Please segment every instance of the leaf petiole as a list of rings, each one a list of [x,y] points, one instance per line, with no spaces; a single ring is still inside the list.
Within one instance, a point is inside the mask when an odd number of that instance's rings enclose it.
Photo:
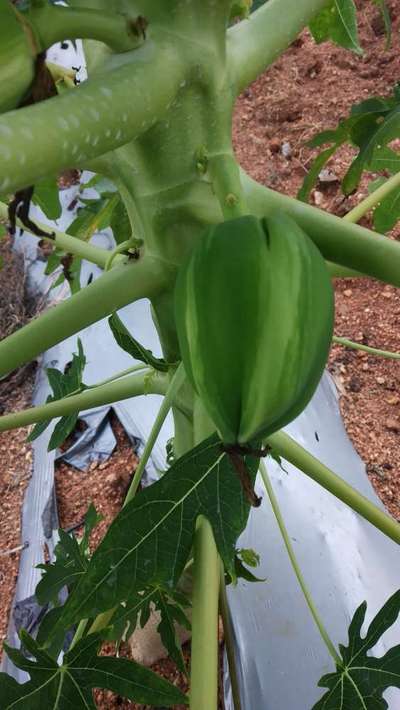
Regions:
[[[293,569],[306,601],[312,616],[317,626],[321,636],[330,654],[335,662],[338,666],[342,666],[342,661],[335,648],[324,625],[312,598],[296,558],[284,520],[268,474],[264,460],[260,460],[259,470],[266,490],[279,528]]]

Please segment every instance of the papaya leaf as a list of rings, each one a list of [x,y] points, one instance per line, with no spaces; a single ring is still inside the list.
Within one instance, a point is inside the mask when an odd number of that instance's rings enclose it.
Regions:
[[[106,178],[100,174],[94,174],[87,182],[81,183],[80,190],[83,191],[89,188],[94,188],[100,195],[103,193],[112,193],[117,191],[116,185],[108,178]]]
[[[255,567],[259,565],[259,556],[253,549],[237,549],[235,557],[235,571],[236,577],[234,580],[229,573],[225,573],[225,578],[226,584],[236,583],[236,579],[241,578],[251,583],[260,582],[265,582],[266,578],[259,578],[254,575],[248,567]]]
[[[72,631],[69,638],[67,637],[62,629],[57,635],[52,636],[51,642],[48,642],[53,629],[62,612],[62,606],[56,606],[48,609],[41,621],[36,637],[36,642],[41,646],[45,646],[48,654],[57,659],[62,649],[67,651],[72,637]]]
[[[265,582],[267,578],[259,578],[251,572],[251,570],[246,567],[240,559],[239,557],[236,557],[235,562],[235,570],[237,578],[241,578],[247,581],[252,583],[261,582]],[[228,583],[235,581],[230,578]]]
[[[379,172],[385,170],[389,171],[392,174],[396,173],[400,171],[400,154],[386,146],[377,146],[374,151],[372,158],[368,165],[368,169],[372,172]]]
[[[191,625],[187,618],[181,605],[173,596],[173,591],[171,596],[159,588],[154,598],[155,609],[159,611],[160,615],[160,622],[157,628],[164,646],[167,650],[170,657],[175,663],[180,671],[186,674],[187,672],[184,661],[180,643],[178,639],[175,624],[179,624],[190,630]]]
[[[59,530],[60,540],[55,549],[56,559],[55,563],[41,564],[36,567],[43,569],[44,573],[36,588],[35,594],[39,603],[43,605],[49,602],[57,603],[59,591],[65,586],[73,587],[84,572],[88,565],[88,561],[80,549],[78,542],[73,534],[68,534],[61,529]]]
[[[191,605],[190,601],[186,595],[175,589],[167,589],[156,585],[145,588],[142,592],[131,595],[127,601],[117,607],[104,633],[106,639],[119,642],[122,638],[128,638],[135,630],[139,625],[142,629],[149,619],[152,609],[158,608],[162,619],[163,609],[159,602],[160,597],[168,604],[175,607],[174,614],[177,621],[183,626],[190,628],[190,623],[185,614],[183,609],[188,609]],[[164,640],[164,644],[172,657],[171,649]],[[180,646],[178,650],[180,654]]]
[[[0,693],[2,710],[15,710],[19,708],[33,710],[69,710],[73,707],[77,710],[95,710],[96,706],[92,695],[93,688],[106,688],[128,699],[145,704],[168,707],[181,703],[187,704],[187,697],[176,687],[146,668],[128,659],[107,657],[97,655],[101,642],[101,634],[90,634],[79,642],[64,656],[62,665],[58,665],[54,659],[45,651],[25,631],[21,631],[21,638],[25,648],[35,660],[28,659],[21,651],[5,646],[6,652],[15,665],[30,674],[30,681],[19,685],[15,680],[3,673],[0,674]]]
[[[46,371],[50,385],[54,394],[47,397],[46,403],[60,399],[70,394],[81,391],[86,388],[82,381],[83,371],[86,364],[86,359],[83,350],[81,341],[78,337],[78,354],[74,353],[70,364],[63,373],[55,368],[47,368]],[[50,451],[58,447],[74,429],[79,413],[77,412],[60,418],[55,427],[49,442],[48,449]],[[30,442],[36,439],[47,427],[52,420],[37,423],[27,438]]]
[[[155,357],[151,351],[143,347],[129,332],[117,314],[118,313],[113,313],[108,320],[110,328],[117,343],[121,348],[127,352],[134,358],[144,363],[157,370],[164,372],[168,371],[168,364],[164,359]]]
[[[151,609],[151,605],[157,593],[157,586],[149,586],[139,593],[135,592],[122,604],[118,605],[110,621],[108,626],[104,631],[104,638],[114,641],[119,641],[123,638],[129,637],[139,625],[143,628],[149,618]]]
[[[97,232],[110,226],[113,212],[120,199],[119,195],[115,193],[106,193],[97,199],[79,199],[86,205],[79,209],[77,216],[69,226],[67,230],[68,234],[76,237],[84,241],[89,241],[95,232]]]
[[[89,538],[94,527],[102,520],[102,516],[97,513],[92,503],[86,513],[84,533],[82,538],[79,542],[73,533],[68,533],[61,529],[59,531],[59,541],[55,548],[55,562],[37,565],[39,569],[45,570],[36,588],[35,593],[39,604],[43,605],[50,602],[58,604],[58,594],[64,586],[68,586],[70,592],[89,565]]]
[[[81,546],[87,555],[89,552],[89,546],[90,536],[94,529],[103,519],[103,515],[98,513],[93,503],[90,503],[89,507],[85,515],[84,529],[84,533],[80,542],[80,546]]]
[[[324,149],[314,160],[298,193],[298,198],[304,201],[308,199],[310,192],[318,177],[321,169],[330,158],[344,143],[359,147],[359,153],[353,161],[342,182],[342,188],[345,195],[353,192],[357,187],[363,171],[367,169],[373,171],[388,169],[394,172],[398,171],[400,167],[400,158],[394,151],[387,147],[388,143],[400,134],[400,119],[398,115],[400,108],[400,97],[396,86],[392,96],[387,98],[377,97],[372,97],[353,106],[349,117],[340,121],[336,129],[326,130],[315,135],[308,143],[311,148],[319,148],[330,143],[332,145]]]
[[[240,548],[236,551],[238,555],[243,562],[245,564],[249,566],[254,568],[260,565],[260,556],[254,549],[250,548]]]
[[[247,523],[249,504],[238,476],[217,435],[213,435],[176,461],[160,480],[141,491],[121,511],[110,526],[103,540],[92,556],[87,570],[66,602],[59,622],[66,630],[76,621],[112,608],[150,585],[171,588],[175,587],[182,573],[192,546],[196,519],[201,514],[207,517],[212,526],[218,550],[227,571],[235,578],[235,542]],[[246,457],[250,479],[254,481],[258,465],[258,458]]]
[[[375,209],[373,213],[373,223],[376,230],[381,233],[385,233],[391,230],[400,219],[400,188],[391,191],[380,203]]]
[[[309,26],[314,39],[318,44],[330,40],[343,47],[351,50],[360,56],[363,52],[358,40],[357,15],[354,0],[332,0],[312,21]]]
[[[386,710],[389,706],[381,695],[388,687],[395,687],[400,688],[400,645],[395,646],[385,653],[382,657],[376,658],[367,654],[396,620],[400,611],[400,589],[391,596],[371,622],[364,638],[361,637],[361,629],[364,622],[367,606],[366,602],[362,603],[355,612],[349,628],[349,642],[347,647],[340,644],[339,648],[342,660],[342,664],[336,668],[335,672],[323,676],[318,685],[329,689],[314,706],[312,710],[371,710]]]
[[[376,118],[374,124],[358,126],[358,124],[353,127],[351,136],[352,140],[360,149],[358,155],[352,163],[345,176],[342,183],[342,188],[345,194],[349,194],[357,188],[363,171],[366,168],[373,157],[374,151],[377,146],[385,146],[400,135],[400,105],[398,105],[386,114]]]
[[[62,209],[59,197],[59,188],[56,178],[46,178],[36,183],[34,187],[34,192],[32,198],[32,202],[40,207],[43,213],[51,220],[56,220],[60,218],[62,211]]]
[[[63,250],[55,249],[47,256],[45,271],[43,272],[47,275],[51,274],[61,265],[61,258],[64,254]]]

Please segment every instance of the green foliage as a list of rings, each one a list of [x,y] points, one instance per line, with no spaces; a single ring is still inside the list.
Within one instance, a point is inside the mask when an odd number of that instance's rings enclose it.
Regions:
[[[74,297],[38,320],[0,346],[2,373],[14,368],[12,353],[23,352],[19,362],[39,354],[45,336],[47,348],[111,312],[110,326],[120,347],[152,368],[144,391],[159,392],[152,384],[180,354],[172,301],[175,276],[186,256],[201,243],[201,233],[228,215],[242,218],[254,209],[258,217],[244,217],[253,224],[283,198],[256,186],[245,193],[231,149],[231,110],[240,87],[252,80],[272,56],[277,57],[323,4],[322,0],[302,0],[272,22],[282,0],[275,0],[248,23],[249,0],[138,2],[139,15],[125,28],[138,39],[121,55],[118,39],[109,32],[115,9],[125,11],[130,2],[91,0],[90,7],[98,10],[94,37],[94,14],[57,12],[63,26],[39,21],[31,35],[23,31],[9,2],[0,4],[0,28],[5,70],[0,70],[1,110],[16,108],[32,81],[33,61],[27,38],[60,38],[71,29],[70,21],[90,39],[86,60],[94,73],[78,91],[64,87],[63,95],[0,117],[0,187],[2,194],[36,183],[33,199],[52,220],[61,214],[56,182],[52,177],[67,165],[81,168],[96,160],[115,181],[96,175],[85,185],[98,191],[95,200],[80,190],[78,212],[63,240],[72,251],[54,250],[48,260],[46,273],[63,268],[57,283],[67,279]],[[91,689],[104,686],[146,705],[163,707],[188,701],[177,689],[125,659],[97,657],[102,639],[119,642],[139,624],[144,626],[154,608],[160,613],[159,634],[180,671],[186,672],[175,630],[176,623],[187,625],[185,611],[190,604],[178,586],[192,551],[198,515],[209,519],[228,580],[259,581],[252,572],[260,561],[253,550],[236,549],[238,536],[245,527],[259,459],[233,446],[228,454],[216,435],[190,449],[213,424],[194,404],[193,388],[187,380],[178,392],[169,389],[167,403],[172,404],[175,426],[173,445],[168,447],[169,471],[125,505],[91,558],[88,547],[90,531],[99,519],[93,507],[89,509],[82,541],[61,531],[54,561],[45,566],[36,594],[40,603],[50,606],[34,642],[24,631],[21,638],[30,657],[8,648],[9,657],[32,676],[24,686],[1,674],[0,678],[1,708],[94,708]],[[296,415],[306,404],[322,371],[330,337],[331,312],[326,310],[328,276],[324,265],[319,286],[303,297],[323,262],[318,251],[303,249],[308,239],[286,215],[280,215],[280,229],[270,215],[261,241],[267,255],[251,251],[251,236],[236,243],[231,234],[202,274],[202,291],[196,304],[204,317],[202,328],[183,319],[177,328],[189,325],[192,353],[201,341],[204,355],[193,365],[183,356],[191,383],[210,382],[219,365],[213,393],[202,404],[219,403],[221,394],[240,417],[247,406],[243,440],[272,431]],[[400,160],[389,144],[399,133],[399,91],[388,99],[374,98],[355,107],[350,117],[314,139],[313,146],[322,148],[307,177],[300,196],[306,199],[322,167],[346,141],[359,150],[344,180],[345,193],[355,190],[364,169],[398,172]],[[367,234],[359,247],[357,228],[329,233],[329,225],[341,223],[289,201],[290,208],[325,245],[324,257],[343,263],[342,247],[352,268],[378,261],[385,276],[398,262],[386,266],[396,244]],[[118,248],[110,256],[98,249],[92,261],[110,268],[113,257],[122,252],[132,235],[132,223],[142,246],[131,263],[116,267],[92,288],[80,290],[80,259],[96,231],[111,227]],[[331,40],[361,54],[354,0],[331,0],[310,25],[316,41]],[[132,337],[114,311],[137,298],[150,298],[165,355],[158,359]],[[328,708],[337,708],[337,687],[345,688],[352,703],[350,676],[364,692],[371,680],[371,658],[358,667],[365,643],[356,657],[344,648],[342,665],[328,679]],[[86,389],[82,381],[85,359],[80,342],[68,371],[48,370],[52,401]],[[195,655],[201,633],[194,622],[193,669],[201,668],[201,686],[190,689],[194,706],[214,710],[213,701],[199,699],[209,689],[208,644],[202,657]],[[375,224],[383,227],[399,217],[394,195],[375,210]],[[78,413],[60,419],[50,440],[50,449],[59,445],[75,426]],[[81,620],[73,646],[59,667],[56,660],[65,643],[65,632]],[[384,0],[372,0],[381,11],[389,40],[391,19]],[[217,553],[210,543],[203,569],[218,569]],[[360,648],[359,628],[353,619],[349,649]],[[231,328],[228,346],[221,357],[220,344],[228,320]],[[244,286],[251,290],[250,309],[239,298]],[[270,269],[274,242],[285,246]],[[211,601],[207,593],[202,600],[195,596],[194,611]],[[45,0],[31,0],[32,11],[45,9]],[[230,29],[232,43],[225,33],[231,18],[243,20]],[[60,590],[67,587],[69,595],[64,606],[60,605]],[[33,429],[32,440],[47,427],[47,421]],[[272,304],[260,302],[272,285]],[[197,538],[194,548],[194,576],[198,573]],[[379,668],[378,690],[386,681]],[[110,381],[107,392],[122,391]],[[214,597],[215,601],[219,575],[214,575]],[[104,610],[108,621],[94,617]],[[128,51],[139,43],[144,46],[137,52]],[[114,185],[123,189],[124,202]]]
[[[69,363],[63,373],[55,368],[47,368],[46,372],[53,394],[47,397],[46,403],[60,399],[74,393],[82,392],[86,387],[82,381],[83,372],[86,364],[86,360],[81,341],[78,337],[78,353],[73,354],[71,363]],[[56,425],[50,438],[48,446],[49,452],[61,445],[73,430],[76,424],[80,412],[76,412],[62,417]],[[44,431],[51,422],[51,419],[43,422],[36,424],[28,437],[28,441],[33,441]]]
[[[91,691],[96,688],[107,688],[130,700],[155,706],[163,705],[169,707],[179,703],[187,704],[187,699],[180,690],[151,671],[135,663],[131,660],[98,656],[101,640],[101,634],[92,634],[82,640],[64,656],[62,665],[58,665],[49,654],[38,645],[26,632],[22,630],[21,639],[25,648],[34,659],[27,658],[22,652],[5,645],[6,652],[16,666],[30,674],[31,680],[23,684],[18,684],[15,680],[3,673],[0,674],[0,693],[2,710],[20,709],[39,710],[70,710],[71,706],[79,710],[96,710]]]
[[[60,201],[58,184],[56,178],[46,178],[39,181],[35,185],[32,200],[33,203],[39,206],[48,219],[57,220],[61,215],[62,210]]]
[[[382,657],[376,658],[367,654],[395,622],[400,612],[400,591],[396,591],[387,601],[371,622],[364,639],[361,635],[361,629],[364,622],[367,606],[366,602],[362,603],[355,612],[349,628],[349,642],[347,647],[340,645],[340,650],[342,662],[337,668],[336,672],[324,675],[318,684],[329,689],[321,699],[314,705],[313,710],[362,710],[386,710],[389,706],[381,695],[388,687],[395,687],[400,688],[400,645],[395,646],[385,653]]]
[[[331,0],[327,6],[314,18],[310,24],[310,29],[316,42],[319,43],[330,40],[341,46],[351,50],[360,55],[363,53],[359,43],[357,23],[357,15],[354,0]]]
[[[151,351],[143,347],[129,332],[117,314],[115,312],[108,320],[110,327],[116,341],[121,348],[127,352],[134,358],[148,365],[154,369],[164,372],[168,371],[168,364],[164,359],[155,357]]]
[[[253,549],[237,549],[235,557],[235,571],[237,579],[241,578],[253,583],[258,582],[264,582],[267,580],[255,576],[253,572],[249,568],[255,568],[259,565],[260,561],[259,555]],[[225,578],[227,584],[237,581],[232,579],[230,575],[226,573]]]
[[[88,567],[89,561],[89,538],[94,527],[102,520],[102,516],[98,515],[94,506],[91,503],[85,517],[84,534],[79,542],[73,532],[67,534],[63,529],[59,530],[59,541],[55,549],[55,559],[54,563],[41,564],[36,567],[44,570],[42,577],[36,588],[35,594],[40,605],[44,605],[49,602],[58,605],[58,595],[61,589],[66,585],[71,592]]]
[[[81,192],[88,188],[95,188],[100,197],[95,198],[86,198],[79,194],[79,205],[77,214],[67,229],[66,233],[88,243],[95,233],[105,229],[111,227],[115,241],[119,244],[130,238],[132,230],[126,208],[114,184],[109,180],[98,175],[94,175],[89,181],[81,186]],[[48,276],[62,266],[62,271],[59,277],[53,284],[53,288],[61,285],[66,277],[73,294],[80,290],[81,286],[80,282],[81,262],[80,258],[56,248],[48,257],[45,272]],[[39,206],[49,219],[56,219],[62,215],[57,182],[54,178],[48,178],[36,183],[33,198],[33,202]]]
[[[326,130],[316,135],[309,143],[310,147],[316,148],[328,144],[332,144],[318,155],[311,167],[298,194],[299,199],[306,201],[312,188],[315,183],[322,168],[329,159],[343,144],[347,143],[359,149],[358,155],[353,160],[342,181],[342,189],[345,194],[351,194],[358,186],[362,173],[366,170],[389,169],[396,170],[399,166],[399,158],[394,151],[388,148],[388,144],[400,135],[400,91],[396,86],[392,96],[387,98],[379,97],[370,98],[352,107],[349,118],[341,120],[336,129]]]
[[[390,191],[390,193],[380,201],[373,211],[373,223],[376,230],[381,233],[385,233],[391,230],[396,224],[400,218],[400,188],[397,188]],[[368,188],[369,192],[371,193],[386,183],[386,178],[380,177],[370,182]]]
[[[192,546],[196,518],[201,514],[208,518],[212,526],[219,553],[229,574],[235,579],[235,543],[247,520],[249,507],[236,471],[233,467],[227,454],[222,450],[219,438],[215,435],[200,444],[175,462],[159,481],[138,493],[134,499],[124,507],[111,524],[103,540],[91,558],[88,568],[66,603],[58,624],[67,629],[76,621],[110,609],[150,585],[174,587],[181,576]],[[246,457],[251,479],[255,478],[258,460],[253,457]]]
[[[106,630],[106,638],[119,641],[122,637],[125,638],[132,634],[138,625],[143,628],[146,624],[152,611],[159,612],[160,620],[157,629],[160,634],[163,644],[181,672],[187,673],[179,641],[177,637],[175,624],[177,623],[185,628],[190,629],[191,625],[185,612],[190,606],[190,600],[178,590],[166,589],[157,585],[146,588],[140,593],[133,593],[125,603],[118,606],[110,621],[109,626]]]

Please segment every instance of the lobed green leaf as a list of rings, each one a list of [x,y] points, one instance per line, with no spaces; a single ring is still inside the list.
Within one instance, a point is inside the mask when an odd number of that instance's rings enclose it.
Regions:
[[[9,676],[0,672],[0,693],[2,710],[27,710],[69,710],[73,707],[77,710],[95,710],[96,706],[94,702],[92,692],[94,688],[106,688],[128,699],[153,706],[169,707],[179,703],[188,704],[187,698],[178,688],[149,670],[128,659],[97,656],[101,641],[101,634],[92,634],[83,639],[66,654],[60,667],[26,632],[22,631],[21,636],[24,646],[35,660],[28,659],[21,651],[11,648],[5,644],[6,652],[17,667],[29,673],[31,679],[27,683],[19,684]]]
[[[59,622],[65,630],[78,620],[101,613],[130,598],[150,585],[173,589],[179,580],[190,553],[197,517],[201,514],[208,518],[212,526],[219,553],[229,574],[235,580],[235,544],[247,521],[249,505],[238,476],[217,436],[213,435],[178,460],[160,480],[140,492],[117,516],[91,559],[87,570],[67,601]],[[254,481],[258,465],[258,458],[246,457],[250,477]]]
[[[357,609],[350,624],[348,646],[339,646],[343,663],[334,672],[323,676],[319,682],[320,686],[329,688],[323,697],[313,706],[313,710],[385,710],[389,707],[382,694],[388,687],[395,687],[400,688],[400,645],[395,646],[380,658],[376,658],[366,654],[380,639],[387,629],[393,625],[400,613],[400,590],[392,595],[373,619],[364,638],[361,635],[361,629],[364,622],[367,606],[365,601]]]

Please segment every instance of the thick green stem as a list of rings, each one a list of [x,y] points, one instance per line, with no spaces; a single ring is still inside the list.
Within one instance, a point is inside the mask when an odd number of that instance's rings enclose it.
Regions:
[[[194,543],[193,589],[192,606],[192,630],[190,710],[217,710],[218,700],[218,602],[219,580],[219,559],[214,539],[212,528],[208,520],[202,515],[197,519]]]
[[[46,5],[45,7],[32,10],[24,16],[31,26],[38,43],[41,52],[57,42],[67,39],[92,39],[103,42],[116,52],[123,52],[131,50],[140,45],[142,41],[142,33],[135,23],[137,18],[133,16],[128,16],[117,13],[84,8],[76,8]]]
[[[393,352],[379,349],[355,342],[346,338],[337,336],[332,337],[333,342],[353,349],[364,351],[378,357],[382,357],[387,359],[391,359],[400,360],[400,353]]]
[[[54,236],[44,237],[40,237],[50,243],[54,244],[59,248],[67,252],[82,258],[103,268],[104,268],[110,253],[107,250],[94,246],[77,238],[57,230],[54,226],[50,226],[44,223],[35,220],[36,226],[50,234],[52,232]],[[0,220],[8,220],[8,206],[0,201]],[[17,225],[21,227],[26,231],[30,230],[22,223],[20,219],[17,219]]]
[[[143,474],[161,429],[174,400],[183,384],[185,379],[185,372],[182,364],[180,364],[177,369],[168,387],[164,398],[151,430],[138,466],[136,470],[124,502],[125,506],[135,495]]]
[[[392,176],[383,184],[375,190],[345,215],[343,219],[350,222],[356,223],[371,209],[377,205],[395,189],[400,187],[400,172],[399,172]]]
[[[304,473],[339,499],[368,521],[388,537],[400,545],[400,524],[366,498],[298,444],[285,433],[281,431],[269,436],[266,442],[280,456],[298,468]]]
[[[192,605],[191,681],[190,690],[190,710],[217,710],[218,700],[218,605],[220,570],[220,562],[211,526],[208,520],[203,516],[199,516],[196,523],[194,542],[193,588]],[[195,418],[195,444],[200,443],[214,428],[202,407]]]
[[[77,412],[130,398],[135,396],[149,394],[165,394],[167,387],[167,380],[165,375],[161,373],[154,373],[149,382],[147,373],[130,376],[90,390],[86,390],[79,394],[63,398],[40,406],[34,407],[18,412],[4,415],[0,417],[0,432],[25,426],[31,424],[45,421]]]
[[[337,653],[333,643],[328,634],[308,589],[300,568],[295,555],[285,523],[266,468],[264,461],[260,460],[260,472],[280,531],[294,572],[296,576],[312,616],[319,630],[321,636],[330,654],[337,665],[341,665],[341,660]]]
[[[157,259],[149,256],[127,264],[116,267],[101,276],[91,284],[20,329],[0,342],[0,377],[35,358],[44,351],[102,318],[136,300],[156,295],[168,284],[168,278],[164,264]]]
[[[0,193],[11,192],[35,183],[40,178],[83,163],[114,149],[144,133],[159,120],[177,94],[186,70],[185,62],[177,51],[175,39],[165,38],[165,34],[154,32],[153,40],[146,41],[143,46],[131,53],[125,53],[126,63],[85,82],[74,90],[36,104],[0,115]]]
[[[242,181],[251,213],[261,216],[267,216],[278,209],[289,213],[311,238],[327,260],[356,270],[364,274],[399,287],[400,283],[400,243],[355,224],[350,223],[338,217],[264,187],[242,173]]]
[[[236,668],[234,641],[234,637],[232,625],[226,590],[225,575],[223,564],[221,560],[220,565],[220,577],[219,600],[219,606],[223,624],[224,634],[224,642],[227,655],[229,671],[232,693],[232,697],[234,710],[240,710],[242,709],[238,679]]]
[[[297,3],[293,0],[269,0],[248,19],[243,21],[231,28],[228,32],[228,59],[233,80],[239,93],[254,80],[284,51],[316,14],[326,6],[328,0],[301,0]]]

